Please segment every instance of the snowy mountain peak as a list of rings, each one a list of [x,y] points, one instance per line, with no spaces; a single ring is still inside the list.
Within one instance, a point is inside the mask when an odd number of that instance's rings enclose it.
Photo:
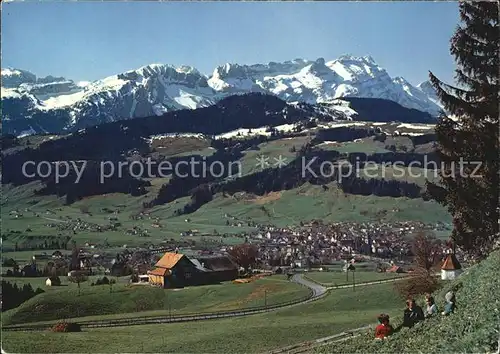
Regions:
[[[331,69],[327,66],[324,58],[318,58],[317,60],[306,66],[308,72],[315,75],[320,76],[326,76],[334,74]]]
[[[196,75],[203,76],[196,68],[190,66],[184,65],[181,66],[176,69],[179,72],[187,74],[192,74]]]
[[[378,78],[382,81],[388,81],[389,77],[386,71],[382,68],[370,57],[357,57],[349,55],[345,55],[326,64],[342,77],[344,81],[361,82],[373,79]]]
[[[7,68],[1,68],[1,86],[7,88],[15,88],[24,83],[28,83],[32,84],[36,83],[37,78],[34,74],[28,71],[9,67]]]
[[[222,78],[230,76],[237,76],[241,75],[242,71],[244,71],[244,66],[241,66],[238,64],[225,63],[225,64],[216,68],[213,73],[213,76],[216,77]]]
[[[431,95],[435,95],[435,91],[434,88],[429,80],[426,80],[417,85],[417,89],[418,88],[425,93]]]
[[[445,109],[436,93],[435,89],[434,88],[429,80],[427,80],[417,85],[417,88],[421,91],[433,102],[441,108]]]
[[[325,65],[325,59],[323,58],[318,58],[315,62],[315,64],[320,65]]]
[[[12,76],[21,75],[21,71],[13,68],[4,68],[2,69],[1,70],[1,76],[7,76],[5,77]]]
[[[139,68],[135,70],[131,70],[121,74],[116,75],[107,79],[119,85],[128,82],[134,85],[152,85],[155,80],[159,85],[164,86],[170,84],[175,84],[184,85],[191,88],[200,87],[208,88],[207,78],[194,68],[189,66],[173,67],[175,66],[164,64],[151,64]]]
[[[375,63],[375,61],[372,56],[368,55],[366,56],[364,56],[363,59],[371,63]]]
[[[178,74],[190,74],[202,76],[197,70],[191,67],[187,66],[176,67],[172,65],[166,64],[160,64],[157,63],[144,66],[134,70],[130,70],[117,75],[123,77],[136,77],[140,76],[144,78],[159,76],[170,76]]]
[[[212,75],[211,79],[239,78],[240,79],[251,78],[255,79],[263,76],[270,75],[285,74],[302,69],[313,62],[302,59],[294,59],[293,61],[277,62],[270,62],[266,64],[241,65],[233,63],[229,63],[216,67]]]
[[[417,88],[401,77],[391,78],[384,68],[380,67],[371,56],[344,55],[331,61],[320,58],[313,60],[299,59],[250,65],[234,63],[226,63],[215,68],[211,77],[207,77],[191,66],[176,66],[164,64],[151,64],[91,82],[75,82],[63,78],[49,76],[40,80],[33,74],[23,70],[8,68],[2,69],[2,105],[7,99],[9,108],[3,112],[11,122],[20,117],[27,121],[36,114],[42,114],[49,123],[55,115],[59,121],[64,123],[61,129],[78,129],[90,125],[124,119],[162,114],[169,111],[188,108],[192,109],[211,105],[230,95],[253,92],[272,94],[288,102],[322,103],[331,102],[343,97],[378,98],[394,101],[407,108],[413,108],[436,115],[441,108],[428,83],[423,83]],[[28,128],[24,126],[15,130]]]
[[[398,77],[393,78],[393,82],[403,85],[410,85],[410,84],[407,80],[402,77],[398,76]]]
[[[341,55],[339,58],[335,59],[340,62],[355,62],[368,64],[378,66],[376,62],[372,57],[368,55],[366,56],[356,56],[349,54],[343,54],[345,55]]]

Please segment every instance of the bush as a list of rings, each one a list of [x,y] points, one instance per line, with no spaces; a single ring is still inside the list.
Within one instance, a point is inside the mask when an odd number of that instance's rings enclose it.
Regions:
[[[375,141],[379,141],[383,143],[386,141],[387,137],[385,133],[380,133],[382,134],[378,134],[374,136],[373,140]]]
[[[105,276],[102,278],[98,278],[96,281],[91,283],[91,286],[105,285],[114,284],[115,282],[114,280],[110,280]]]
[[[52,331],[55,332],[80,332],[81,330],[81,325],[80,325],[76,323],[63,322],[59,322],[52,327]]]
[[[14,259],[10,258],[9,258],[5,260],[4,259],[3,266],[6,267],[14,267],[18,264],[17,263]]]
[[[398,293],[405,299],[414,298],[427,293],[434,293],[439,287],[439,283],[437,279],[423,272],[415,276],[410,276],[405,280],[395,283],[395,288]]]

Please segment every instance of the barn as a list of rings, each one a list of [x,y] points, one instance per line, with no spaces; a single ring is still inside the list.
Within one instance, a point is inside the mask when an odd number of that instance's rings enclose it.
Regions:
[[[164,288],[174,288],[183,287],[189,285],[195,285],[198,271],[193,263],[183,254],[167,252],[161,258],[155,265],[154,269],[148,272],[149,280],[150,284]]]
[[[190,258],[182,254],[167,252],[162,257],[155,265],[154,269],[148,272],[149,282],[152,285],[164,288],[177,288],[187,286],[206,284],[212,284],[224,281],[230,281],[238,278],[238,268],[228,257],[222,256],[212,257]]]
[[[202,271],[209,283],[214,283],[226,281],[231,281],[239,277],[238,267],[229,257],[225,256],[205,256],[203,257],[199,257],[195,259],[192,259],[193,263],[201,264]]]

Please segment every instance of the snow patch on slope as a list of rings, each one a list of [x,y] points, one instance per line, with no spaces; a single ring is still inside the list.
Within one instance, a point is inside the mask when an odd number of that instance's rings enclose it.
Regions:
[[[80,81],[75,84],[79,87],[84,88],[87,86],[88,86],[92,83],[88,81]]]
[[[246,128],[242,128],[225,133],[215,136],[215,140],[222,139],[227,139],[241,137],[248,137],[260,135],[269,136],[271,136],[271,132],[266,132],[267,128],[266,127],[262,127],[260,128],[256,128],[250,129]]]
[[[16,137],[21,138],[28,136],[35,135],[37,133],[30,125],[30,129],[20,132],[18,136]]]
[[[1,98],[19,98],[22,96],[20,92],[16,89],[10,88],[6,88],[2,87],[0,91],[1,93]]]
[[[397,128],[404,128],[421,130],[423,129],[425,130],[431,129],[435,128],[431,125],[412,124],[406,123],[402,123],[397,126]]]
[[[406,133],[403,133],[400,135],[417,136],[425,135],[425,133],[421,133],[409,132],[404,132]]]
[[[81,100],[85,97],[86,93],[85,91],[81,91],[76,93],[67,95],[61,95],[50,98],[42,102],[43,106],[41,107],[44,109],[54,109],[66,107],[70,106],[75,104]]]
[[[182,138],[180,137],[189,138],[194,138],[203,139],[207,138],[203,134],[199,133],[173,133],[171,134],[162,134],[152,135],[145,139],[150,145],[152,144],[154,140],[159,140],[167,138]]]
[[[21,75],[21,71],[15,69],[7,68],[3,68],[5,69],[1,69],[1,75],[4,76],[8,76]]]
[[[369,123],[365,122],[327,122],[329,123],[324,123],[318,124],[318,127],[323,128],[334,128],[341,127],[360,126],[365,126]]]

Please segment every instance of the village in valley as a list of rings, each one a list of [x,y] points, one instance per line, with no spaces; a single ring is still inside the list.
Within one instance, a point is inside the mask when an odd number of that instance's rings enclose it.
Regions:
[[[68,280],[80,284],[92,278],[91,285],[109,285],[126,282],[130,285],[146,285],[163,288],[178,288],[232,281],[239,283],[256,276],[270,276],[274,274],[287,274],[289,279],[294,273],[307,273],[309,278],[316,279],[317,273],[346,272],[360,266],[359,271],[375,280],[394,277],[405,274],[411,274],[415,269],[414,238],[418,235],[429,237],[435,232],[446,232],[451,226],[445,223],[427,224],[420,222],[349,222],[327,223],[317,220],[290,227],[280,227],[241,220],[227,213],[223,216],[229,225],[240,228],[244,222],[255,230],[238,234],[242,243],[235,245],[226,245],[223,238],[196,246],[197,231],[191,229],[180,233],[178,238],[164,241],[160,243],[134,247],[125,245],[113,247],[87,242],[80,244],[69,238],[61,238],[49,245],[46,240],[38,249],[26,250],[28,243],[15,244],[14,258],[3,257],[3,279],[24,279],[43,278],[46,287],[57,287]],[[48,220],[47,225],[61,232],[71,230],[74,234],[83,229],[98,232],[106,231],[104,227],[77,219],[73,222],[52,222]],[[454,253],[449,242],[434,238],[432,251],[435,263],[445,261],[447,255]],[[137,221],[150,220],[153,226],[160,224],[160,220],[145,213],[141,213],[132,219]],[[10,213],[11,218],[18,219],[23,216],[18,210]],[[24,262],[15,258],[16,250],[25,255]],[[57,211],[46,211],[53,217],[47,219],[56,220]],[[328,274],[320,274],[318,279],[328,279]],[[118,223],[118,217],[109,217],[110,221]],[[132,231],[142,230],[139,226],[133,226]],[[186,227],[190,226],[190,219],[185,219]],[[56,245],[59,249],[47,251]],[[459,263],[456,269],[462,269]]]
[[[352,222],[324,223],[318,220],[289,227],[279,227],[240,220],[226,213],[224,217],[229,224],[239,228],[244,223],[252,226],[256,231],[244,232],[238,235],[242,243],[254,249],[251,259],[238,261],[235,257],[240,246],[225,245],[224,237],[220,235],[219,240],[197,246],[197,231],[191,229],[180,233],[178,238],[141,247],[132,247],[125,244],[120,247],[106,247],[102,244],[87,243],[79,244],[66,238],[55,242],[59,249],[47,252],[44,248],[54,248],[46,242],[38,249],[27,251],[28,244],[16,244],[15,249],[32,255],[23,263],[13,258],[4,258],[4,277],[47,277],[47,281],[52,280],[54,284],[60,284],[60,280],[53,280],[60,276],[70,276],[76,272],[84,272],[86,276],[95,275],[118,277],[131,276],[131,283],[148,281],[152,285],[164,284],[157,279],[163,269],[174,268],[161,266],[163,258],[170,254],[185,255],[191,266],[200,272],[219,273],[228,273],[218,280],[233,280],[250,269],[261,272],[316,271],[329,264],[360,262],[372,263],[371,270],[375,272],[386,272],[396,266],[399,272],[411,272],[413,265],[412,241],[414,236],[420,233],[429,234],[449,231],[450,225],[444,223],[428,224],[421,222],[370,222],[360,223]],[[105,227],[83,221],[79,217],[71,226],[74,234],[79,230],[85,229],[95,232],[105,231]],[[450,244],[445,240],[436,240],[442,258],[451,251]],[[49,221],[47,225],[59,231],[69,229],[68,223],[54,222]],[[153,226],[159,224],[159,220],[141,212],[136,219],[151,220]],[[129,232],[141,230],[141,226],[133,226]],[[21,212],[13,212],[10,217],[18,218]],[[117,217],[111,217],[110,221],[117,221]],[[186,219],[186,229],[191,222]],[[55,212],[49,212],[54,217]]]
[[[295,3],[182,3],[112,2],[108,4],[13,1],[2,2],[2,20],[0,213],[2,353],[260,353],[264,354],[379,353],[500,353],[500,295],[499,117],[499,5],[495,2],[407,2],[403,5],[329,2]],[[133,27],[122,31],[124,22]]]

